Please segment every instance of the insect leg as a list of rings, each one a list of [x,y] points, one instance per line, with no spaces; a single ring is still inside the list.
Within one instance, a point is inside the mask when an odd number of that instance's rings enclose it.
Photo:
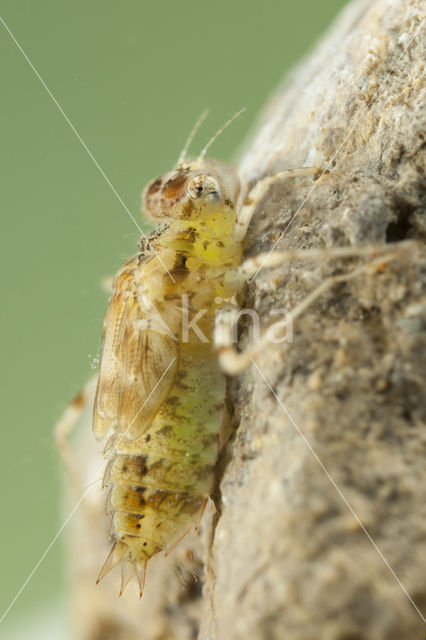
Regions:
[[[224,307],[217,312],[215,322],[214,344],[220,365],[224,372],[230,375],[237,375],[246,369],[251,364],[249,348],[242,352],[237,351],[234,345],[237,326],[239,318],[238,308],[234,307]],[[250,347],[251,351],[255,347]]]
[[[97,378],[97,374],[86,383],[82,389],[67,407],[61,417],[56,424],[54,428],[54,434],[58,450],[76,491],[78,495],[82,495],[84,488],[78,462],[68,439],[69,435],[81,416],[84,410],[93,398],[95,393]]]
[[[309,294],[287,314],[288,328],[320,297],[328,290],[337,284],[350,281],[367,272],[375,273],[384,269],[389,262],[398,258],[404,250],[417,244],[413,242],[400,243],[396,246],[372,247],[339,248],[327,250],[313,250],[284,252],[268,254],[246,261],[241,267],[247,275],[258,269],[258,259],[264,260],[259,262],[262,266],[275,266],[290,259],[314,258],[327,257],[343,257],[376,256],[375,258],[362,265],[355,268],[347,273],[328,277]],[[221,367],[229,375],[237,375],[250,366],[253,357],[267,349],[270,343],[268,332],[264,333],[257,342],[240,353],[235,347],[236,326],[239,318],[239,313],[236,307],[226,307],[217,313],[215,331],[215,345]]]
[[[208,497],[206,496],[203,501],[197,520],[194,526],[194,529],[197,531],[199,529],[200,525],[206,506],[208,502]]]
[[[184,538],[194,529],[194,525],[192,523],[178,539],[173,542],[165,551],[165,556],[167,557],[176,547],[182,540]],[[204,508],[203,506],[203,510],[204,512]]]
[[[282,251],[265,252],[259,254],[253,258],[249,258],[242,263],[238,268],[238,272],[247,280],[253,276],[261,269],[275,267],[287,263],[298,261],[311,261],[320,262],[324,264],[333,259],[346,258],[373,258],[395,253],[395,249],[405,249],[406,245],[414,246],[415,242],[403,242],[398,243],[396,248],[393,244],[379,245],[373,245],[353,247],[341,247],[301,249]]]
[[[208,502],[208,496],[205,496],[200,507],[198,515],[196,521],[187,528],[180,537],[171,544],[165,551],[165,556],[168,556],[176,547],[182,540],[184,538],[193,530],[197,531],[200,525],[202,517],[204,513],[206,506]]]
[[[247,232],[248,227],[260,201],[264,198],[271,185],[282,180],[293,177],[298,177],[313,176],[318,172],[318,168],[312,167],[304,167],[300,168],[286,170],[264,178],[259,180],[256,184],[250,191],[242,204],[238,214],[234,234],[235,240],[239,242],[243,240]]]

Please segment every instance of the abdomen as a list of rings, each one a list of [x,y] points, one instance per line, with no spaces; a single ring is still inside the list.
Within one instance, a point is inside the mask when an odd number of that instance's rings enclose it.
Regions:
[[[213,480],[213,469],[218,455],[221,418],[225,389],[224,376],[218,369],[210,344],[182,344],[177,382],[150,426],[142,436],[132,441],[120,435],[113,436],[110,447],[112,454],[106,470],[104,484],[110,487],[108,507],[111,518],[111,531],[115,544],[108,570],[120,561],[134,565],[135,569],[140,571],[145,567],[147,560],[157,553],[172,548],[177,541],[198,522],[207,499],[211,492]]]

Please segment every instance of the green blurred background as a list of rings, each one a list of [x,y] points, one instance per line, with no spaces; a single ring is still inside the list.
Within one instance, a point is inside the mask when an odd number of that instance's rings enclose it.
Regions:
[[[0,54],[2,62],[2,151],[1,158],[2,266],[2,403],[0,486],[2,511],[0,618],[59,529],[59,463],[52,438],[52,426],[64,407],[91,374],[91,360],[99,352],[102,320],[107,297],[99,288],[102,277],[113,274],[123,259],[134,252],[139,232],[2,24],[0,24]],[[140,221],[140,191],[150,178],[172,167],[196,118],[206,106],[212,110],[194,144],[196,152],[228,117],[245,105],[248,109],[215,144],[212,155],[231,161],[265,101],[289,67],[308,50],[346,0],[185,1],[181,2],[125,1],[2,0],[2,17],[133,215]],[[8,637],[9,626],[51,603],[59,613],[64,581],[61,540],[57,541],[9,613],[0,630],[0,637]]]

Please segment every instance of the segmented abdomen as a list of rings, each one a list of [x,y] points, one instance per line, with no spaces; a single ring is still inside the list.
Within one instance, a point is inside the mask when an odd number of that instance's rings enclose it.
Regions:
[[[111,438],[107,452],[111,450],[110,459],[105,472],[104,484],[110,488],[108,503],[114,547],[101,573],[99,579],[121,560],[127,565],[128,575],[123,578],[122,590],[135,571],[142,582],[146,562],[154,554],[172,547],[199,519],[212,487],[212,473],[218,452],[222,408],[224,396],[224,377],[218,370],[210,345],[201,345],[194,351],[194,346],[182,345],[178,379],[168,398],[145,433],[133,441],[118,433]]]

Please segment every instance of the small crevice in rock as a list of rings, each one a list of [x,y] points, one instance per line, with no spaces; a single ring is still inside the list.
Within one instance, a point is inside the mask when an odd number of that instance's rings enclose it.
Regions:
[[[410,231],[411,233],[412,226],[410,218],[412,213],[416,210],[416,207],[400,197],[395,197],[395,220],[390,223],[387,227],[386,234],[386,242],[390,243],[393,242],[399,242],[411,237]]]

